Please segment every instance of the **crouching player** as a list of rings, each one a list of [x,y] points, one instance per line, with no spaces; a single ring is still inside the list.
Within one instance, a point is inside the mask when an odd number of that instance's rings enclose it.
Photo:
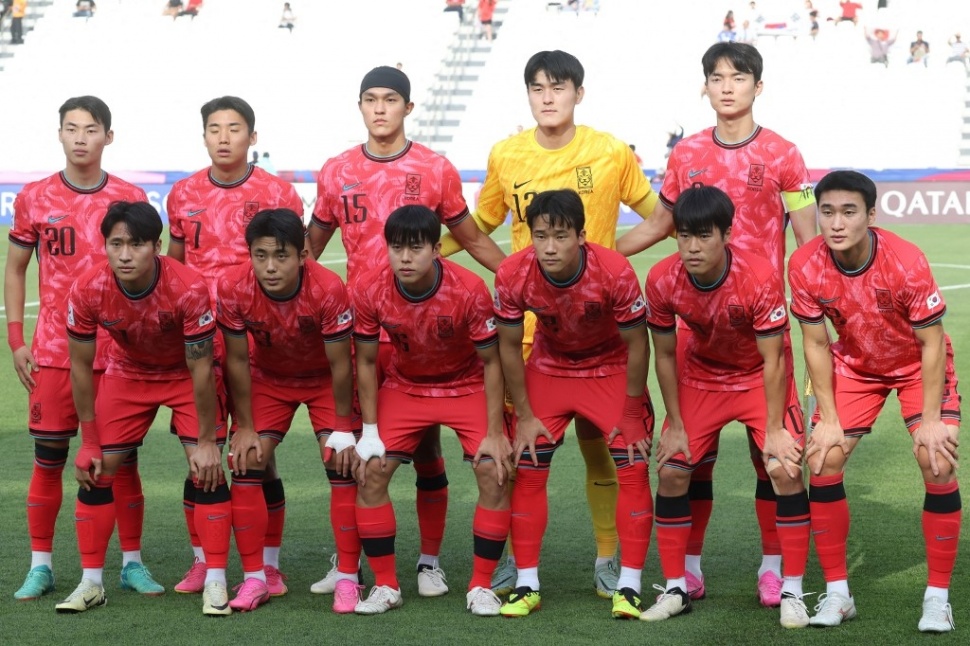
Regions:
[[[354,503],[356,492],[350,469],[355,441],[351,429],[353,387],[350,346],[353,319],[346,290],[338,275],[314,262],[309,262],[301,218],[290,209],[273,209],[258,213],[244,230],[251,262],[228,273],[219,283],[218,323],[223,332],[227,354],[226,371],[238,426],[230,441],[231,492],[234,534],[243,565],[244,579],[230,605],[236,611],[253,610],[271,597],[264,570],[263,555],[269,512],[262,487],[265,470],[290,426],[297,407],[306,404],[332,488],[331,516],[342,572],[335,591],[334,611],[352,613],[358,597],[357,568],[361,550],[355,527]]]
[[[585,241],[585,217],[582,199],[572,190],[553,190],[538,193],[525,211],[533,245],[506,258],[496,275],[495,312],[499,330],[502,365],[516,414],[515,447],[517,474],[512,500],[512,538],[517,570],[516,586],[501,610],[502,616],[523,617],[540,606],[538,569],[541,544],[548,520],[547,480],[554,451],[561,445],[567,425],[578,415],[590,421],[607,437],[619,480],[616,520],[622,558],[612,613],[617,618],[637,618],[640,614],[641,572],[646,556],[653,515],[647,466],[654,417],[646,387],[649,357],[644,300],[632,265],[617,252]],[[525,365],[522,354],[524,314],[528,311],[537,313],[533,351]]]
[[[789,327],[782,279],[767,260],[729,245],[734,209],[731,199],[717,187],[701,186],[683,191],[672,209],[679,251],[654,265],[647,278],[648,323],[654,343],[657,375],[667,413],[658,448],[659,482],[655,505],[658,549],[666,582],[655,604],[639,616],[644,621],[658,621],[691,611],[684,560],[691,528],[691,507],[688,493],[694,456],[704,456],[717,446],[721,428],[734,420],[745,424],[762,455],[777,498],[776,522],[783,557],[784,577],[781,598],[781,625],[787,628],[807,627],[809,618],[801,596],[809,543],[809,504],[801,474],[803,436],[801,408],[791,369],[785,365],[783,339]],[[693,332],[687,336],[676,334],[676,318],[680,318]]]
[[[80,484],[75,511],[75,524],[83,571],[81,584],[56,608],[58,612],[75,613],[106,604],[102,574],[107,546],[116,521],[112,485],[116,472],[129,453],[141,445],[160,405],[168,406],[173,412],[172,421],[186,454],[196,487],[195,519],[209,565],[204,591],[204,615],[230,615],[225,578],[231,523],[230,494],[221,470],[218,431],[225,429],[218,416],[212,367],[212,348],[215,329],[208,289],[200,275],[176,261],[159,256],[163,224],[156,210],[146,202],[116,202],[110,206],[101,224],[109,262],[81,275],[70,291],[67,316],[73,396],[82,428],[82,447],[76,459],[75,476]],[[107,366],[95,401],[93,383],[97,326],[105,328],[114,342],[108,348]]]
[[[876,186],[868,177],[854,171],[835,171],[825,176],[815,187],[821,236],[798,249],[788,262],[793,314],[801,324],[806,361],[818,403],[806,452],[810,475],[811,528],[827,588],[810,623],[817,626],[835,626],[857,615],[847,580],[846,545],[850,518],[842,476],[848,457],[863,436],[869,433],[888,395],[895,389],[925,486],[922,522],[929,576],[918,630],[925,632],[948,632],[954,627],[948,592],[961,530],[961,501],[956,474],[960,408],[952,348],[941,321],[947,307],[921,250],[893,234],[871,226],[875,220]],[[830,319],[839,340],[830,343],[824,318]]]
[[[498,616],[501,604],[490,588],[491,577],[505,546],[511,515],[505,482],[510,466],[511,449],[503,424],[504,387],[491,296],[485,283],[472,272],[439,257],[440,219],[427,207],[414,205],[397,208],[388,218],[384,231],[390,263],[367,275],[354,292],[357,386],[364,428],[356,449],[361,461],[356,470],[358,489],[356,516],[363,549],[376,580],[368,597],[355,605],[357,614],[378,614],[403,605],[396,573],[394,543],[397,525],[388,492],[388,483],[400,464],[410,461],[427,427],[437,424],[447,425],[457,432],[466,460],[472,463],[480,492],[473,522],[474,548],[473,573],[466,597],[466,607],[474,616]],[[394,352],[378,391],[376,363],[381,328],[389,333]]]

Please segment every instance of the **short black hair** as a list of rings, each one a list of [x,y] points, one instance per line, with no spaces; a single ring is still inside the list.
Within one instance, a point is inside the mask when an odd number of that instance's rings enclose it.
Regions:
[[[420,205],[407,205],[395,209],[387,219],[384,229],[384,236],[388,245],[400,245],[404,246],[429,244],[433,246],[439,242],[441,234],[441,222],[436,213],[426,206]]]
[[[718,62],[724,59],[728,61],[734,69],[740,72],[752,74],[756,83],[760,81],[763,73],[763,58],[755,47],[747,43],[731,42],[720,42],[711,46],[702,57],[703,72],[706,80],[714,71]]]
[[[858,193],[863,196],[867,212],[875,207],[877,198],[877,189],[875,183],[867,176],[856,171],[848,170],[837,170],[829,173],[822,178],[815,187],[816,203],[820,202],[821,195],[826,192],[840,190]]]
[[[673,219],[676,232],[697,235],[711,233],[716,228],[723,236],[732,225],[735,212],[735,207],[729,196],[722,190],[713,186],[699,185],[685,190],[678,198],[673,208]]]
[[[525,84],[528,88],[535,80],[537,75],[541,70],[553,82],[560,83],[568,80],[573,82],[575,87],[579,88],[583,85],[584,77],[584,68],[578,59],[570,53],[559,50],[541,51],[533,55],[526,64],[524,75]]]
[[[281,249],[290,244],[298,251],[302,251],[305,247],[305,232],[302,220],[298,214],[290,209],[284,208],[266,209],[257,213],[245,228],[245,238],[248,248],[252,246],[257,239],[265,237],[274,238]]]
[[[532,231],[536,218],[543,217],[548,219],[550,225],[554,227],[562,226],[568,229],[573,229],[578,233],[584,230],[585,222],[585,214],[584,205],[578,193],[570,189],[559,189],[540,192],[533,199],[526,209],[526,219],[528,227]]]
[[[79,109],[88,112],[98,124],[102,125],[106,133],[111,129],[112,118],[110,110],[105,102],[99,98],[94,96],[86,95],[70,98],[60,106],[59,111],[60,125],[62,126],[67,112]]]
[[[244,100],[235,96],[223,96],[211,100],[205,103],[201,108],[201,112],[203,123],[203,129],[207,128],[208,119],[214,112],[224,110],[233,110],[240,114],[244,119],[248,127],[249,133],[252,134],[255,130],[255,114],[253,108]]]
[[[135,202],[116,201],[110,205],[101,223],[100,228],[102,235],[106,241],[117,224],[121,223],[125,225],[130,236],[136,242],[145,242],[156,243],[160,240],[163,229],[163,224],[159,213],[150,203],[141,201]]]

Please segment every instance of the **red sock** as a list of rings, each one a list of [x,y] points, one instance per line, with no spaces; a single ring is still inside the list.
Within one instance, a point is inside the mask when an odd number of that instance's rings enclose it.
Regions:
[[[82,568],[103,568],[108,544],[115,527],[115,508],[112,490],[112,478],[101,475],[90,491],[79,489],[75,513],[75,525]]]
[[[691,502],[687,495],[671,497],[666,497],[658,494],[656,498],[656,540],[663,574],[666,579],[676,579],[685,576],[685,558],[687,551],[687,541],[691,531]]]
[[[782,551],[783,577],[795,577],[804,576],[808,557],[811,526],[807,493],[803,491],[797,494],[777,496],[777,534],[780,540],[780,546]]]
[[[713,486],[712,479],[716,456],[715,452],[709,460],[707,455],[692,473],[688,492],[691,514],[691,527],[687,545],[687,555],[702,555],[706,531],[712,514],[713,504]]]
[[[357,527],[355,502],[357,494],[357,487],[355,482],[351,477],[344,478],[335,471],[327,469],[327,476],[331,485],[330,521],[334,535],[338,558],[337,567],[339,572],[347,574],[356,574],[359,569],[359,562],[362,549]]]
[[[35,459],[27,495],[27,518],[32,551],[52,553],[53,539],[56,521],[63,499],[62,475],[68,456],[68,448],[54,448],[35,443]]]
[[[548,464],[535,468],[530,462],[529,466],[518,466],[516,480],[512,493],[511,535],[517,567],[522,568],[538,567],[542,541],[548,522],[548,499],[546,487],[549,475]]]
[[[820,565],[826,582],[847,580],[846,544],[850,525],[850,515],[843,482],[843,474],[839,473],[831,476],[810,476],[810,498],[811,532],[813,536]]]
[[[195,519],[195,485],[191,479],[185,479],[183,489],[183,510],[191,545],[196,548],[201,547],[201,541],[196,530]]]
[[[233,532],[244,572],[257,572],[263,570],[263,549],[268,519],[268,513],[262,487],[262,480],[265,473],[261,470],[248,470],[245,476],[233,474],[232,479],[232,486],[230,490]]]
[[[396,573],[396,562],[394,550],[394,545],[396,534],[396,522],[392,503],[387,503],[376,507],[368,508],[357,505],[356,510],[357,525],[364,553],[367,555],[368,562],[375,576],[375,586],[385,585],[395,589],[400,588]]]
[[[277,479],[262,482],[263,492],[268,512],[268,520],[265,539],[265,547],[281,547],[286,513],[285,491],[281,479]]]
[[[133,450],[116,472],[113,488],[115,504],[119,543],[123,552],[140,550],[144,519],[144,497],[140,477],[138,471],[138,457],[137,450]]]
[[[208,567],[218,569],[223,569],[227,567],[230,536],[232,528],[232,513],[231,497],[228,486],[223,480],[214,491],[205,492],[200,486],[196,488],[195,523],[205,556]]]
[[[474,544],[473,573],[468,589],[477,587],[490,588],[492,575],[501,557],[510,528],[511,516],[511,509],[501,510],[489,510],[477,504],[473,521],[473,538]]]
[[[448,501],[448,482],[445,471],[444,459],[439,457],[431,462],[413,463],[416,473],[416,507],[421,543],[420,553],[435,556],[439,554],[445,530]]]
[[[762,555],[778,555],[782,554],[781,544],[776,522],[777,512],[776,496],[769,478],[764,468],[763,462],[759,459],[756,465],[757,476],[755,498],[755,510],[760,530],[762,550]]]
[[[647,465],[643,462],[637,461],[617,468],[617,477],[619,485],[616,514],[616,525],[620,543],[621,565],[629,568],[642,569],[646,558],[653,521],[653,507]]]
[[[943,588],[949,588],[952,572],[954,568],[961,529],[961,502],[958,481],[941,485],[929,483],[925,483],[926,492],[922,517],[923,532],[926,548],[928,571],[928,586]]]

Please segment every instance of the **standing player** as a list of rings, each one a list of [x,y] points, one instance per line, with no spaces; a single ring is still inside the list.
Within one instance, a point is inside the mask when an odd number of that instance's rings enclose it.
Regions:
[[[245,242],[245,227],[261,209],[287,207],[302,218],[303,210],[302,201],[291,184],[248,162],[249,148],[257,143],[254,110],[245,100],[233,96],[223,96],[205,103],[201,109],[204,143],[213,164],[174,184],[167,205],[171,236],[168,255],[190,266],[206,277],[213,303],[217,301],[217,283],[230,269],[249,263],[249,250]],[[270,511],[265,550],[265,572],[272,596],[284,595],[287,589],[279,569],[279,555],[285,517],[285,495],[282,481],[276,472],[275,463],[271,461],[266,471],[262,489]],[[184,487],[184,506],[188,529],[196,561],[175,589],[179,593],[200,593],[205,579],[205,556],[193,525],[194,505],[192,479],[186,479]],[[214,353],[218,393],[223,394],[221,361],[223,356],[222,342],[216,338]]]
[[[216,433],[223,424],[218,415],[212,369],[212,341],[216,326],[205,281],[195,272],[167,258],[160,258],[162,222],[156,210],[146,202],[116,202],[109,208],[100,226],[109,260],[83,273],[71,289],[67,310],[72,391],[82,430],[82,446],[75,463],[75,476],[80,484],[75,511],[75,523],[83,571],[81,583],[56,609],[65,613],[79,613],[106,603],[102,579],[105,552],[115,524],[113,479],[128,453],[140,446],[161,404],[173,409],[172,422],[185,451],[196,486],[196,521],[209,564],[204,594],[203,614],[230,615],[225,579],[230,527],[230,494],[222,473]],[[93,390],[98,328],[106,329],[111,338],[105,372],[97,398]]]
[[[525,64],[524,79],[530,107],[537,126],[496,143],[490,153],[485,181],[473,216],[479,228],[489,234],[504,223],[507,213],[512,212],[512,251],[519,252],[532,244],[524,212],[532,199],[541,191],[571,187],[581,196],[586,214],[586,241],[614,249],[620,203],[626,204],[644,219],[653,211],[657,198],[629,146],[607,133],[576,125],[574,111],[584,97],[584,67],[572,54],[558,51],[539,51]],[[615,466],[601,432],[580,415],[575,419],[578,443],[586,465],[586,490],[597,547],[597,556],[594,566],[594,587],[600,596],[611,598],[617,579],[614,561],[617,545],[615,518],[617,483]],[[515,562],[511,550],[508,562],[497,572],[493,587],[502,595],[512,590],[515,578]],[[524,340],[526,356],[531,349],[536,318],[529,312],[525,320]],[[443,256],[453,253],[460,248],[447,235],[443,243]]]
[[[925,632],[949,632],[954,626],[948,591],[961,532],[961,501],[956,472],[960,409],[952,347],[941,322],[947,308],[922,251],[894,234],[872,226],[876,215],[876,186],[868,177],[853,171],[834,171],[823,178],[815,189],[822,235],[795,252],[788,263],[793,313],[801,325],[806,360],[818,403],[806,452],[810,475],[812,532],[826,584],[826,593],[820,597],[811,625],[834,626],[857,615],[847,580],[846,545],[850,520],[842,475],[848,458],[863,436],[869,433],[888,395],[895,389],[925,486],[922,523],[929,576],[918,630]],[[831,343],[824,320],[829,318],[839,339]]]
[[[367,143],[352,148],[326,162],[318,175],[316,204],[308,234],[314,256],[318,258],[339,226],[347,258],[347,285],[351,294],[360,287],[360,278],[368,268],[388,263],[383,226],[391,212],[402,206],[421,205],[430,208],[483,266],[495,272],[504,255],[494,242],[476,228],[468,213],[458,172],[448,159],[406,138],[404,121],[415,105],[410,100],[410,80],[401,70],[382,65],[369,71],[361,82],[358,106],[368,132]],[[414,457],[418,493],[416,503],[421,539],[421,554],[417,565],[420,596],[439,596],[449,591],[438,558],[444,532],[448,498],[447,479],[440,449],[439,429],[430,429]],[[310,588],[314,593],[333,592],[337,574],[351,574],[337,566]],[[386,335],[381,333],[382,365],[386,364],[390,350]]]
[[[238,423],[230,444],[233,457],[231,494],[234,533],[243,564],[244,581],[230,607],[239,611],[253,610],[270,598],[262,558],[269,511],[261,488],[265,470],[292,423],[293,415],[301,403],[307,406],[330,481],[349,477],[349,455],[338,452],[354,446],[351,423],[353,390],[350,341],[353,319],[345,288],[337,275],[312,261],[308,262],[303,223],[295,213],[286,209],[260,211],[246,227],[245,240],[250,249],[251,262],[228,273],[219,283],[218,322],[223,332],[226,349],[226,378]],[[355,532],[339,531],[340,505],[346,505],[352,518],[356,488],[352,482],[333,490],[331,502],[331,519],[340,559],[354,568],[354,574],[338,581],[333,608],[338,612],[353,612],[358,596],[357,566],[361,546]],[[338,450],[335,460],[328,459],[331,448]]]
[[[376,579],[368,598],[355,605],[357,614],[379,614],[402,605],[394,549],[396,523],[387,485],[399,465],[410,460],[422,437],[432,425],[444,424],[456,430],[466,459],[473,463],[479,494],[473,522],[474,547],[473,572],[466,597],[466,607],[476,616],[497,616],[501,603],[489,586],[508,533],[511,514],[504,478],[510,467],[511,448],[503,430],[504,385],[490,292],[480,277],[456,264],[439,258],[440,219],[430,208],[418,205],[397,208],[386,220],[385,234],[390,263],[367,274],[354,293],[357,377],[364,432],[356,448],[361,460],[357,473],[359,485],[356,513],[362,544]],[[377,385],[378,342],[381,330],[389,331],[394,350],[383,384]]]
[[[55,523],[63,498],[62,473],[68,458],[69,440],[77,434],[78,418],[70,393],[70,364],[67,340],[64,334],[66,303],[71,282],[82,272],[105,261],[103,242],[97,226],[111,202],[147,200],[143,190],[103,171],[101,162],[104,148],[113,141],[110,110],[103,101],[90,95],[68,99],[59,109],[59,137],[66,159],[65,170],[40,181],[27,184],[16,198],[5,272],[4,300],[9,342],[17,375],[29,394],[29,434],[34,440],[35,461],[27,496],[27,517],[32,553],[30,570],[21,588],[13,594],[17,600],[34,600],[53,590],[52,551]],[[114,483],[120,546],[123,554],[122,587],[153,596],[165,592],[141,563],[140,549],[144,504],[135,450],[119,468]],[[40,307],[32,347],[26,347],[23,334],[27,268],[34,252],[38,258]],[[95,357],[96,382],[104,368],[104,349]]]
[[[809,502],[801,476],[802,414],[795,383],[785,364],[783,334],[789,327],[782,279],[766,259],[729,245],[735,208],[728,197],[717,187],[703,186],[683,191],[673,207],[679,252],[654,265],[647,279],[648,323],[654,343],[657,374],[667,413],[658,449],[659,481],[656,499],[656,531],[661,563],[667,582],[655,604],[639,617],[645,621],[659,621],[691,610],[691,601],[687,591],[685,561],[691,518],[688,493],[693,455],[704,455],[717,444],[722,426],[738,420],[753,430],[753,438],[762,455],[777,495],[777,525],[783,557],[784,577],[781,604],[781,625],[787,628],[807,627],[809,619],[803,600],[802,583],[809,547]],[[679,344],[675,334],[678,318],[694,332]]]
[[[525,211],[533,246],[508,257],[496,275],[495,302],[503,369],[516,414],[515,442],[517,481],[512,494],[512,536],[517,568],[517,585],[500,611],[504,616],[523,617],[540,606],[538,568],[541,545],[548,517],[546,484],[553,453],[562,442],[565,429],[576,414],[585,416],[608,439],[619,482],[616,518],[622,557],[620,574],[612,597],[614,618],[637,618],[640,614],[641,571],[646,557],[652,521],[652,509],[647,465],[653,422],[652,408],[646,388],[649,348],[644,320],[646,306],[635,274],[628,261],[616,252],[585,241],[583,202],[575,191],[566,189],[538,193]],[[533,350],[525,365],[522,354],[524,312],[535,311],[538,319]]]
[[[808,172],[797,147],[754,121],[753,103],[762,90],[763,59],[752,45],[728,42],[712,45],[702,57],[706,93],[716,114],[716,125],[680,141],[670,155],[658,203],[653,215],[617,240],[617,250],[630,257],[673,233],[672,208],[681,192],[699,184],[717,186],[729,196],[736,209],[731,238],[732,247],[768,258],[780,279],[784,279],[785,229],[790,220],[798,246],[815,236],[815,209]],[[761,604],[772,607],[781,603],[781,548],[775,522],[776,510],[775,494],[750,428],[748,434],[751,457],[756,473],[755,507],[761,533],[763,559],[758,572],[758,594]],[[692,530],[688,543],[687,582],[692,599],[702,599],[706,593],[700,565],[704,537],[713,506],[712,476],[718,448],[715,444],[706,455],[694,455],[695,465],[690,487]],[[794,374],[790,335],[786,332],[785,341],[787,370]],[[678,334],[691,334],[682,327]]]

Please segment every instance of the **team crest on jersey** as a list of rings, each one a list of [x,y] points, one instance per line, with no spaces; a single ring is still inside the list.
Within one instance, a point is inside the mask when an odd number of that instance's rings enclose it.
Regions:
[[[31,407],[30,414],[30,418],[32,423],[40,423],[42,418],[42,410],[40,402],[35,402]]]
[[[877,305],[879,310],[893,310],[891,292],[888,290],[880,289],[876,289],[875,292]]]
[[[592,171],[590,166],[576,167],[577,181],[577,189],[580,194],[591,192],[593,188],[593,178]]]
[[[259,202],[253,202],[247,201],[244,205],[244,221],[247,223],[253,219],[255,215],[259,212],[260,208]]]
[[[406,175],[405,186],[405,195],[412,196],[419,196],[421,193],[421,175],[417,174],[409,173]]]
[[[307,335],[314,334],[318,330],[314,317],[310,316],[298,316],[298,323],[301,334]]]
[[[763,186],[764,178],[764,164],[752,164],[749,166],[748,177],[748,186],[757,187],[759,188]]]
[[[942,300],[938,292],[935,292],[929,296],[926,301],[927,308],[933,309],[937,307],[941,304]]]
[[[176,325],[174,316],[172,312],[162,311],[158,311],[158,319],[159,327],[162,332],[170,332],[176,330]]]
[[[449,338],[453,337],[455,332],[454,330],[453,321],[451,316],[437,316],[437,334],[439,338]]]
[[[597,320],[602,318],[602,304],[598,302],[585,301],[584,304],[585,319],[589,321]]]
[[[732,327],[739,327],[745,324],[744,308],[739,305],[729,305],[728,308],[729,318],[729,322]]]

